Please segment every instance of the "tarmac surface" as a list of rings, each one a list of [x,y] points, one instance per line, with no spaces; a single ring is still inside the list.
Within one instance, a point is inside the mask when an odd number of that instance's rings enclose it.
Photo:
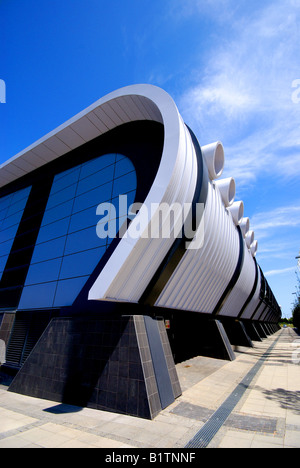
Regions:
[[[231,362],[202,357],[197,357],[176,366],[183,393],[173,404],[161,412],[153,421],[86,408],[77,407],[29,397],[9,392],[5,385],[0,385],[0,448],[60,448],[147,449],[222,448],[300,448],[300,338],[294,329],[285,328],[260,342],[254,342],[254,348],[235,348],[236,360]]]

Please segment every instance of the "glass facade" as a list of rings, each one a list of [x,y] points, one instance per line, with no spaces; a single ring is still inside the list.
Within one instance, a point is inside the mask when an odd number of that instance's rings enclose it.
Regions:
[[[137,184],[135,167],[128,158],[119,154],[106,154],[60,173],[55,176],[33,253],[18,309],[37,309],[68,306],[72,304],[87,280],[99,262],[112,240],[111,238],[98,238],[96,230],[97,223],[106,223],[108,229],[109,223],[117,223],[121,226],[123,220],[119,219],[119,195],[127,195],[128,206],[134,202]],[[97,206],[102,203],[112,203],[115,208],[103,218],[96,215]]]
[[[15,237],[27,202],[31,187],[27,187],[26,189],[23,189],[1,198],[0,201],[0,280],[1,280]]]

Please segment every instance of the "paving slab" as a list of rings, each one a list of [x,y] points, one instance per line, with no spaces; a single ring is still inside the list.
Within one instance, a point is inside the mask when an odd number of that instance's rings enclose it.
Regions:
[[[215,417],[225,408],[227,412],[214,434],[205,446],[211,448],[300,448],[300,365],[295,358],[295,344],[299,337],[294,329],[286,328],[260,342],[254,342],[254,348],[235,348],[236,360],[231,362],[198,356],[176,366],[183,393],[174,403],[164,410],[152,421],[101,411],[62,404],[8,392],[6,385],[0,385],[0,448],[86,448],[119,449],[183,449],[187,447],[194,451],[198,449],[194,441],[204,433],[208,425],[212,425]]]

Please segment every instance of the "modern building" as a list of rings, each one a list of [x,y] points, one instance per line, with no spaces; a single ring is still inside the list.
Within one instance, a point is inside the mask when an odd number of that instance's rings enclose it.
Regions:
[[[252,340],[261,340],[277,330],[281,311],[256,259],[257,244],[241,201],[235,201],[235,179],[220,179],[225,165],[224,149],[220,142],[202,147],[192,131],[183,121],[172,98],[162,89],[147,85],[134,85],[116,91],[101,99],[0,166],[0,341],[5,344],[6,354],[1,370],[13,377],[9,390],[50,400],[152,418],[181,394],[175,363],[196,355],[204,355],[234,360],[233,345],[252,346]]]

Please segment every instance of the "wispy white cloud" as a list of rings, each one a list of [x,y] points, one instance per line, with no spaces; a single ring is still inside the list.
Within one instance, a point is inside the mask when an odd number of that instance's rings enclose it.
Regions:
[[[223,23],[228,21],[232,18],[237,7],[237,2],[235,3],[231,0],[170,0],[170,15],[178,21],[183,21],[187,18],[197,15],[203,17],[213,18],[216,22]],[[242,2],[245,0],[239,0]]]
[[[258,254],[259,262],[263,261],[275,263],[281,265],[283,261],[284,265],[285,264],[293,259],[297,250],[297,243],[295,242],[282,241],[282,239],[275,234],[273,237],[268,238],[259,238],[259,249]],[[266,267],[269,269],[271,267]]]
[[[251,13],[244,16],[239,11],[236,15],[233,0],[219,1],[219,14],[229,9],[232,16],[230,26],[232,31],[228,40],[218,45],[215,50],[210,50],[211,54],[204,70],[199,71],[199,79],[195,79],[193,84],[184,94],[180,103],[182,113],[187,116],[187,120],[195,130],[202,145],[220,138],[223,141],[227,156],[226,169],[242,184],[246,184],[257,179],[262,172],[269,174],[278,174],[287,178],[300,175],[300,105],[292,102],[292,82],[300,75],[298,63],[299,59],[298,45],[299,41],[300,3],[294,0],[279,0],[262,4]],[[207,6],[209,2],[196,2],[199,8],[201,3]]]
[[[258,259],[260,263],[263,262],[268,265],[267,268],[274,266],[284,267],[285,264],[289,265],[291,261],[295,256],[299,249],[300,233],[300,201],[292,205],[279,207],[255,214],[251,219],[251,228],[255,233],[255,237],[258,241],[259,246],[258,253]],[[280,268],[280,271],[291,271],[291,269]]]
[[[271,230],[287,227],[291,228],[294,227],[300,226],[300,202],[299,205],[295,205],[279,207],[268,212],[264,212],[256,214],[251,220],[251,224],[255,230],[256,233],[260,235],[260,237],[269,236]]]
[[[290,298],[296,266],[291,266],[299,249],[300,229],[300,201],[299,197],[300,159],[300,104],[293,97],[295,80],[300,79],[299,59],[300,19],[300,0],[235,1],[231,0],[218,1],[196,0],[171,0],[183,9],[182,22],[199,14],[199,24],[205,24],[210,37],[207,41],[208,47],[204,47],[198,52],[195,46],[195,67],[190,73],[190,81],[180,99],[176,100],[180,111],[188,125],[193,129],[202,145],[219,140],[224,143],[226,162],[223,177],[232,176],[236,179],[238,196],[245,201],[245,215],[250,217],[251,225],[258,243],[257,259],[288,314],[290,307]],[[281,287],[284,282],[290,286]]]
[[[289,267],[291,268],[287,268],[275,270],[271,270],[265,273],[265,276],[268,277],[278,275],[283,275],[289,273],[293,271],[296,271],[296,268],[294,267]]]

